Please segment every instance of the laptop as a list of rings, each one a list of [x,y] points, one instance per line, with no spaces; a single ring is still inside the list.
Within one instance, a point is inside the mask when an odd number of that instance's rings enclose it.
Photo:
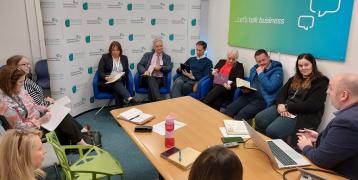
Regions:
[[[257,147],[257,148],[261,150],[268,155],[272,163],[276,165],[276,167],[280,169],[294,167],[302,166],[306,166],[310,165],[310,162],[302,155],[297,152],[281,139],[277,139],[269,140],[265,141],[261,135],[257,132],[245,121],[244,122],[244,123],[254,143]]]
[[[228,76],[223,75],[218,73],[215,77],[214,75],[214,78],[213,83],[216,84],[223,85],[223,84],[228,82]]]

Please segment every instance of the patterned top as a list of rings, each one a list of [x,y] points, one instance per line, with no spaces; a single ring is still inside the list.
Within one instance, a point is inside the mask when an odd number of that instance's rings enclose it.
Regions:
[[[30,121],[33,120],[38,120],[40,117],[42,112],[44,114],[47,108],[44,106],[39,105],[35,104],[35,103],[32,98],[25,89],[22,89],[18,95],[10,97],[5,94],[0,90],[0,101],[4,102],[8,108],[4,115],[6,119],[10,124],[11,127],[17,129],[39,128]]]
[[[24,83],[24,87],[25,89],[28,93],[33,99],[36,104],[44,106],[49,106],[51,103],[48,101],[46,101],[44,95],[43,90],[40,86],[30,79],[28,78],[26,78]]]

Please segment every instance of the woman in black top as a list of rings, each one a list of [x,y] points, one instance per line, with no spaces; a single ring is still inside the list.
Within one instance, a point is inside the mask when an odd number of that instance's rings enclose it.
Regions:
[[[276,100],[276,104],[262,111],[256,115],[256,129],[261,132],[272,138],[285,138],[289,136],[296,137],[294,134],[299,129],[307,128],[317,130],[324,112],[324,108],[326,97],[326,91],[330,80],[318,71],[315,58],[310,54],[301,54],[297,57],[296,66],[296,72],[294,76],[290,78],[287,82],[281,89]],[[296,139],[293,139],[293,145]]]
[[[228,82],[226,82],[222,84],[215,84],[215,83],[214,79],[214,85],[207,95],[203,98],[203,102],[208,105],[217,110],[219,110],[223,102],[228,101],[232,102],[231,101],[233,96],[236,89],[236,78],[243,78],[244,76],[244,69],[242,63],[237,62],[238,55],[238,51],[234,50],[229,50],[227,54],[227,59],[221,59],[215,66],[212,72],[213,78],[214,78],[219,75],[228,77]]]
[[[99,76],[99,80],[98,85],[100,90],[105,91],[112,93],[115,98],[116,105],[120,107],[123,105],[123,100],[128,101],[131,105],[135,104],[135,100],[129,93],[125,86],[127,82],[127,75],[129,71],[128,60],[127,56],[122,54],[122,48],[120,43],[114,40],[109,47],[109,53],[103,54],[99,62],[98,68]],[[106,84],[106,82],[113,80],[114,76],[123,72],[125,73],[120,79],[112,83]]]

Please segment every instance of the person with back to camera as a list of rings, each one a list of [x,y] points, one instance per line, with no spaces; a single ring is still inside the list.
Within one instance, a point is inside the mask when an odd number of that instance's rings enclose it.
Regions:
[[[4,114],[5,117],[11,128],[18,129],[18,130],[35,128],[40,129],[41,125],[49,121],[51,116],[51,114],[46,106],[43,106],[35,104],[32,98],[23,87],[26,76],[26,72],[16,67],[10,66],[5,66],[0,72],[0,101],[4,102],[8,108]],[[87,143],[83,140],[81,132],[77,125],[74,121],[69,120],[65,118],[58,126],[55,130],[56,134],[58,133],[61,144],[69,142],[72,144],[87,145]]]
[[[46,175],[40,168],[46,152],[44,151],[40,137],[42,136],[42,132],[34,129],[20,130],[11,129],[11,130],[6,131],[4,135],[0,139],[0,180],[22,180],[26,179],[31,180],[37,180],[46,179]]]
[[[244,69],[242,63],[238,62],[237,59],[239,55],[237,50],[228,50],[227,55],[227,59],[222,59],[216,64],[214,70],[213,68],[212,74],[214,77],[220,75],[228,77],[228,81],[223,84],[214,84],[213,88],[211,89],[207,95],[203,98],[203,102],[213,108],[217,110],[220,110],[220,108],[223,102],[227,101],[231,101],[236,89],[236,78],[244,78]],[[229,82],[230,80],[231,84]]]
[[[232,117],[237,120],[248,120],[252,118],[259,112],[267,107],[273,103],[275,99],[277,94],[283,83],[283,75],[282,64],[277,61],[271,60],[267,52],[263,49],[258,49],[255,53],[254,57],[257,64],[253,66],[250,70],[250,77],[249,75],[250,86],[258,90],[254,91],[244,88],[240,88],[242,93],[240,97],[226,107],[225,114]]]
[[[349,179],[358,179],[358,139],[357,141],[358,133],[358,74],[341,74],[332,78],[330,82],[327,91],[331,103],[338,111],[334,113],[335,117],[330,121],[326,127],[321,133],[308,129],[300,129],[297,134],[298,136],[298,141],[297,146],[308,159],[317,166],[335,171],[345,176]]]
[[[123,99],[131,105],[135,105],[136,102],[134,98],[131,96],[126,87],[127,81],[127,77],[130,70],[129,69],[128,60],[127,56],[123,55],[121,44],[116,41],[112,41],[109,47],[109,53],[103,54],[99,62],[98,68],[99,76],[99,80],[98,85],[100,90],[108,92],[112,94],[115,98],[115,102],[117,107],[122,107],[123,103]],[[114,76],[123,72],[125,73],[120,79],[112,83],[105,84],[107,82],[113,80]]]
[[[243,176],[243,167],[239,158],[234,152],[230,150],[219,145],[208,148],[199,155],[199,156],[194,162],[189,175],[189,180],[242,180]]]
[[[313,55],[305,53],[298,55],[295,68],[296,74],[287,81],[287,82],[281,89],[276,100],[276,104],[262,111],[256,115],[256,129],[270,137],[275,139],[279,138],[283,139],[289,136],[293,135],[292,143],[296,144],[296,140],[294,134],[298,129],[307,128],[316,130],[321,122],[324,111],[326,96],[326,92],[329,80],[318,70],[316,61]]]
[[[137,67],[140,77],[140,85],[143,86],[148,87],[148,97],[149,101],[157,101],[161,100],[160,93],[160,87],[165,85],[166,81],[165,80],[168,73],[172,71],[172,66],[171,57],[165,53],[164,54],[163,41],[159,38],[153,39],[153,51],[145,53],[140,61],[137,65]]]

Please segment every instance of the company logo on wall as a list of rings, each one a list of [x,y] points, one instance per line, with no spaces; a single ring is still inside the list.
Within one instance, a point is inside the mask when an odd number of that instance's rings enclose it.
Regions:
[[[144,40],[145,38],[145,34],[129,34],[128,37],[129,42],[130,41],[139,40]]]
[[[56,96],[63,97],[61,96],[65,95],[66,91],[66,88],[64,87],[58,88],[58,89],[51,87],[51,94],[52,96]]]
[[[102,3],[93,3],[83,2],[82,6],[83,10],[88,11],[86,10],[97,9],[102,9]]]
[[[81,40],[81,36],[79,35],[75,35],[75,37],[68,38],[66,39],[66,43],[69,43],[67,44],[72,43],[79,43]]]
[[[193,18],[195,19],[192,19],[191,24],[192,26],[196,26],[197,24],[197,19]]]
[[[47,61],[61,61],[62,59],[62,54],[56,53],[58,54],[53,55],[55,56],[49,56],[51,55],[48,56]]]
[[[148,7],[150,7],[150,10],[161,10],[165,9],[165,3],[161,2],[158,4],[152,4]]]
[[[77,69],[72,71],[73,72],[70,72],[71,77],[73,77],[77,76],[82,75],[82,74],[84,70],[84,68],[82,67],[78,67]]]
[[[60,45],[62,41],[60,40],[62,39],[54,38],[45,38],[45,45]]]
[[[192,6],[191,4],[191,9],[194,10],[200,10],[201,9],[201,5],[199,4],[193,4]]]
[[[87,83],[80,83],[82,84],[73,85],[72,88],[72,93],[74,94],[78,92],[79,91],[81,91],[87,88]]]
[[[96,69],[98,68],[96,67],[88,67],[87,72],[89,75],[93,74],[95,68]]]
[[[128,3],[127,6],[127,10],[130,11],[139,10],[143,10],[145,6],[144,4],[140,3]]]
[[[103,19],[100,17],[98,17],[94,19],[88,19],[86,20],[86,24],[91,25],[96,24],[94,25],[102,24]]]
[[[90,103],[94,103],[95,101],[95,99],[93,95],[91,98],[90,96]]]
[[[100,42],[104,40],[102,35],[87,35],[85,38],[85,42],[88,44],[92,42],[96,42],[100,41]]]
[[[124,5],[125,4],[121,1],[119,1],[115,3],[111,3],[107,4],[107,8],[113,9],[111,8],[116,9],[122,9]]]
[[[105,50],[101,48],[97,50],[95,50],[88,52],[88,56],[100,56],[105,53]]]
[[[171,24],[180,24],[181,25],[186,24],[186,18],[182,17],[179,19],[173,19],[171,20]]]
[[[53,26],[57,25],[58,21],[58,19],[56,18],[52,18],[48,19],[44,19],[43,21],[43,25],[46,26]]]
[[[120,25],[126,24],[127,23],[127,19],[123,18],[116,18],[118,19],[113,18],[109,18],[108,21],[109,26]]]
[[[143,47],[136,48],[131,50],[131,53],[134,54],[142,54],[146,52],[147,52],[147,48],[142,46]]]
[[[50,80],[63,80],[64,78],[64,73],[49,73]]]
[[[49,9],[56,8],[56,2],[57,2],[56,0],[50,1],[44,0],[40,0],[40,8],[43,9]]]
[[[162,25],[167,24],[168,24],[168,19],[164,19],[152,18],[150,22],[151,25],[154,26],[158,24]]]
[[[200,39],[200,35],[191,35],[190,38],[192,40],[199,40]]]
[[[182,47],[174,48],[172,49],[171,52],[177,54],[185,54],[186,53],[186,49],[185,48],[181,46]]]
[[[169,4],[168,9],[170,12],[177,11],[182,11],[186,9],[186,5],[181,3],[179,4],[175,4],[171,3],[173,4]]]
[[[71,52],[73,53],[69,53],[68,56],[68,60],[70,61],[74,61],[75,60],[84,58],[84,52]]]
[[[119,35],[113,35],[109,36],[109,40],[111,41],[115,41],[116,39],[116,41],[125,39],[125,37],[124,33],[119,33]]]
[[[72,2],[67,2],[62,4],[62,7],[65,8],[77,8],[79,4],[79,2],[75,0],[72,0]]]
[[[141,24],[145,23],[145,19],[146,18],[142,17],[137,18],[139,17],[135,18],[134,18],[130,20],[130,23],[133,24]]]
[[[67,27],[67,28],[72,26],[81,25],[82,25],[82,19],[76,19],[74,18],[72,19],[69,18],[65,20],[65,27]]]
[[[185,35],[183,34],[170,34],[169,37],[169,41],[180,40],[185,40]]]

